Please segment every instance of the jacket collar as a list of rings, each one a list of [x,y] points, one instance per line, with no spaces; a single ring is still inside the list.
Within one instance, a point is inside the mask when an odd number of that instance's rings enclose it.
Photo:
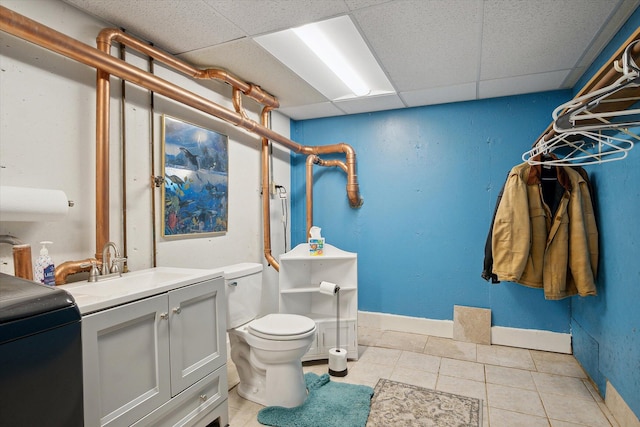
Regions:
[[[527,185],[536,185],[541,182],[542,170],[542,166],[540,163],[531,165],[527,181]],[[560,183],[567,191],[571,191],[571,187],[572,188],[570,179],[564,167],[560,166],[554,166],[557,174],[558,183]],[[539,154],[531,158],[532,161],[537,162],[541,161],[543,154]],[[545,155],[555,160],[559,159],[554,154],[550,153]]]

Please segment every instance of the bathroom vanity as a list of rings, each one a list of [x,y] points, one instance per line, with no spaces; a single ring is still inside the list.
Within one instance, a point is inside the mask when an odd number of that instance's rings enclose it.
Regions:
[[[358,360],[357,325],[357,303],[358,297],[357,254],[341,250],[329,244],[324,244],[323,256],[310,255],[308,243],[302,243],[280,257],[279,292],[279,313],[300,314],[316,321],[317,331],[316,339],[302,361],[325,359],[329,358],[329,350],[337,345],[336,327],[337,297],[320,293],[320,283],[324,281],[337,284],[340,288],[340,347],[346,350],[348,359]]]
[[[60,286],[73,295],[82,315],[82,333],[84,400],[84,426],[170,426],[178,424],[182,426],[226,426],[228,422],[227,388],[226,313],[224,282],[221,271],[172,268],[155,268],[138,272],[128,273],[119,278],[92,283],[71,284]]]

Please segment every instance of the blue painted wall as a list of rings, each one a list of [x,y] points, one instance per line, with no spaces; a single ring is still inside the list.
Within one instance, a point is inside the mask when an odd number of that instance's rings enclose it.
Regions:
[[[494,325],[569,333],[570,327],[570,300],[545,301],[541,290],[531,289],[512,283],[490,284],[481,278],[485,242],[498,193],[511,167],[522,162],[521,157],[550,122],[551,110],[573,96],[569,90],[545,93],[296,122],[292,126],[292,139],[307,145],[322,145],[345,142],[353,146],[357,154],[360,189],[365,201],[361,209],[350,209],[346,197],[346,175],[338,169],[316,167],[314,175],[314,224],[321,227],[327,242],[346,250],[357,252],[359,259],[359,310],[433,319],[453,319],[453,305],[465,305],[492,309]],[[293,244],[305,241],[306,212],[305,199],[305,157],[293,155],[292,160],[292,238]]]
[[[600,236],[600,268],[598,280],[599,295],[595,298],[583,299],[575,298],[572,306],[571,327],[573,338],[574,353],[604,395],[607,380],[614,386],[640,419],[640,209],[640,148],[636,146],[626,159],[588,168],[595,186],[597,198],[596,212]],[[575,87],[580,89],[592,76],[616,51],[640,25],[640,9],[638,9]],[[636,134],[640,133],[640,129],[636,129]]]

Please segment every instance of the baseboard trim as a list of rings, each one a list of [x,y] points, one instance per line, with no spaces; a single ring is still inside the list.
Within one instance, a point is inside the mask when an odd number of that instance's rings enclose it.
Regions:
[[[548,331],[492,326],[491,331],[491,340],[492,344],[529,349],[571,354],[571,335],[567,333],[560,333]],[[359,326],[383,330],[392,330],[402,332],[423,334],[447,338],[453,338],[453,320],[439,320],[381,313],[358,311],[358,322]]]

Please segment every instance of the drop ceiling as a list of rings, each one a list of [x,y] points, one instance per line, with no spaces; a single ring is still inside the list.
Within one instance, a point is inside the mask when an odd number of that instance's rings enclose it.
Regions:
[[[586,69],[640,4],[639,0],[272,0],[63,0],[71,5],[153,43],[158,47],[200,67],[226,69],[244,80],[257,84],[280,100],[282,113],[297,120],[479,99],[553,90],[572,88]],[[351,18],[394,87],[395,93],[372,97],[340,101],[329,100],[273,57],[255,41],[256,37],[305,24],[345,15]]]

